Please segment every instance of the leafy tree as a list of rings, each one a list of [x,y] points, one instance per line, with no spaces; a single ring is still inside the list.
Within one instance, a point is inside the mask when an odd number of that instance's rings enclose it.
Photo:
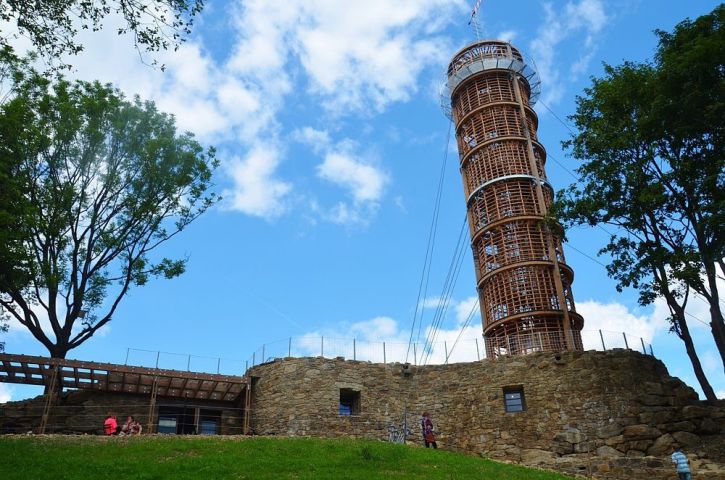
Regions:
[[[685,309],[692,296],[696,294],[709,303],[712,334],[725,366],[725,330],[717,281],[724,271],[725,243],[725,158],[723,147],[723,120],[725,116],[725,6],[720,5],[712,12],[693,21],[686,20],[677,25],[672,33],[658,31],[659,46],[653,63],[626,63],[616,67],[605,65],[605,76],[592,79],[592,84],[577,101],[577,112],[571,117],[580,131],[564,144],[582,164],[578,170],[582,181],[560,193],[552,212],[568,225],[605,224],[617,227],[600,254],[610,254],[608,274],[618,281],[618,289],[633,287],[639,290],[639,303],[646,306],[659,297],[665,299],[670,311],[671,330],[683,340],[697,377],[707,398],[713,400],[715,396],[702,369],[690,335]]]
[[[17,26],[19,34],[27,37],[42,56],[51,59],[57,59],[64,54],[76,54],[83,50],[83,46],[77,42],[76,37],[79,29],[101,30],[104,19],[113,13],[123,18],[124,23],[118,30],[119,34],[132,33],[137,50],[157,51],[171,47],[176,48],[184,41],[184,37],[189,34],[194,18],[203,9],[203,0],[60,0],[3,0],[0,4],[0,20]],[[8,46],[8,37],[0,32],[0,47]]]
[[[217,195],[208,192],[213,169],[217,166],[214,149],[204,150],[191,134],[177,134],[173,117],[159,112],[152,102],[129,101],[113,86],[79,81],[49,80],[15,58],[5,63],[10,73],[3,82],[12,86],[0,108],[0,182],[3,187],[0,214],[0,274],[0,309],[5,318],[13,317],[47,348],[52,357],[64,358],[68,352],[90,338],[112,318],[122,298],[133,285],[143,285],[152,277],[174,278],[184,272],[186,260],[159,259],[154,250],[188,226],[217,200]]]

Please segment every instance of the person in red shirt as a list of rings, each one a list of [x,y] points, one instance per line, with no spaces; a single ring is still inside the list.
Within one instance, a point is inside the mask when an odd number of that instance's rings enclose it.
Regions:
[[[118,434],[118,425],[117,420],[115,414],[109,413],[107,417],[104,422],[104,434],[109,436]]]

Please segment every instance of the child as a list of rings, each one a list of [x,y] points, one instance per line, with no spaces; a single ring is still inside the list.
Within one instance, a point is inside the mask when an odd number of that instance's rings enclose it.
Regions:
[[[681,450],[680,446],[677,444],[672,444],[672,453],[671,457],[672,461],[676,466],[676,471],[678,475],[679,480],[692,480],[691,472],[689,464],[689,460],[685,454]]]

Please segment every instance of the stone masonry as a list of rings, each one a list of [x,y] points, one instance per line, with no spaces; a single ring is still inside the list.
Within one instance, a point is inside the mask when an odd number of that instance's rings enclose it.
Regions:
[[[405,413],[412,432],[408,440],[421,443],[419,420],[421,411],[429,411],[438,433],[439,447],[595,478],[621,478],[649,480],[674,478],[667,451],[673,442],[681,443],[693,462],[696,479],[725,479],[725,403],[711,407],[699,401],[695,392],[678,379],[670,376],[661,360],[628,350],[536,354],[475,362],[421,367],[320,358],[287,358],[256,366],[247,373],[253,377],[251,426],[257,434],[272,435],[388,439],[389,425],[401,430]],[[523,388],[526,411],[507,414],[504,405],[504,389]],[[350,416],[339,415],[340,390],[359,392],[359,411]]]

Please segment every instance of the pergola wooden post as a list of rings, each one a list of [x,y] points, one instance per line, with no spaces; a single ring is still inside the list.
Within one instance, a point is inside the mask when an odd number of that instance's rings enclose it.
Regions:
[[[58,377],[60,368],[58,365],[49,367],[52,371],[46,388],[47,388],[45,399],[44,407],[38,432],[40,434],[44,434],[48,424],[51,408],[55,400],[57,394],[58,384]]]

